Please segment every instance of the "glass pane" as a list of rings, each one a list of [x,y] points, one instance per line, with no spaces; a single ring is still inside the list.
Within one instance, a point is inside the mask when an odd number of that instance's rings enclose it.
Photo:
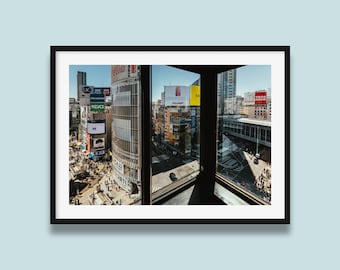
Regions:
[[[198,175],[199,171],[200,136],[200,77],[198,74],[167,66],[156,65],[152,67],[152,153],[152,192],[160,194],[169,190],[165,188],[172,184],[174,187],[192,179]]]
[[[140,95],[141,91],[140,74],[140,67],[135,65],[105,66],[95,65],[83,66],[70,66],[70,117],[70,153],[69,157],[70,163],[70,204],[85,205],[110,205],[133,204],[141,198],[140,170],[141,163],[140,152],[140,122]]]
[[[255,196],[267,202],[271,202],[271,67],[267,65],[250,65],[231,70],[218,74],[217,81],[217,113],[218,117],[217,122],[218,129],[217,136],[217,159],[216,172],[226,180],[231,181],[251,196]],[[221,188],[215,188],[215,193],[218,197],[228,196],[226,192],[221,192]],[[227,198],[223,201],[234,201]]]

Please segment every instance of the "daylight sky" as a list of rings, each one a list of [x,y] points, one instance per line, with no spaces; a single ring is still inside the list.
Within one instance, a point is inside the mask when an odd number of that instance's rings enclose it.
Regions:
[[[173,86],[178,85],[189,86],[200,77],[198,74],[166,66],[157,66],[152,66],[152,99],[153,101],[161,98],[161,92],[164,91],[164,86],[173,85]],[[267,89],[271,87],[271,69],[269,65],[249,65],[237,69],[236,95],[242,96],[246,92],[254,92],[252,91]],[[69,85],[70,97],[77,97],[77,72],[82,71],[87,73],[87,84],[96,87],[106,87],[111,85],[110,72],[110,65],[72,65],[69,69]]]

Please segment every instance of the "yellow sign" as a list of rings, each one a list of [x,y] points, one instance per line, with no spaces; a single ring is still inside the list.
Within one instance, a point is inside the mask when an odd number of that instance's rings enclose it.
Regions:
[[[194,85],[190,86],[190,106],[200,106],[200,86],[197,86]]]

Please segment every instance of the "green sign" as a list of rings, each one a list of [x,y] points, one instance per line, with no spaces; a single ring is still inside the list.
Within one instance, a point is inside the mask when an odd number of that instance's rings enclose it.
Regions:
[[[105,112],[105,107],[104,103],[91,103],[90,106],[90,111],[95,112]]]

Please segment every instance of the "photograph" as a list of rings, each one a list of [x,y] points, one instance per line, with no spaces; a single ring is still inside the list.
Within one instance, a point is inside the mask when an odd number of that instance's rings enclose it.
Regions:
[[[163,46],[118,47],[114,46],[51,46],[51,224],[113,224],[117,223],[180,224],[236,223],[241,224],[286,224],[290,223],[289,204],[289,127],[290,123],[289,76],[289,46]]]

